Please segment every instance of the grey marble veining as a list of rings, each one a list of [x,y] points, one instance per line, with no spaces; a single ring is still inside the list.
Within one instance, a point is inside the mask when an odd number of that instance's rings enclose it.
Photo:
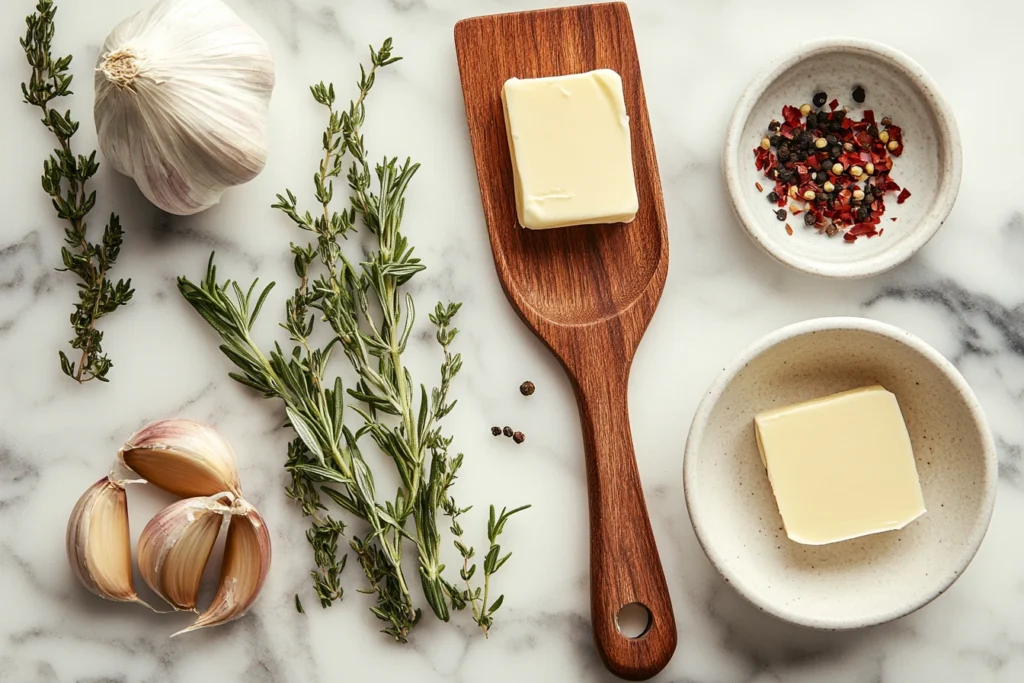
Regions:
[[[587,516],[581,439],[573,393],[557,364],[512,313],[494,276],[467,134],[452,39],[453,24],[464,16],[542,6],[541,0],[228,0],[270,43],[277,61],[269,164],[256,180],[225,195],[222,205],[188,219],[164,215],[144,202],[131,181],[101,166],[97,218],[117,209],[128,234],[117,271],[138,287],[135,302],[104,322],[105,344],[115,362],[110,385],[76,387],[60,374],[55,352],[66,340],[74,280],[55,271],[62,232],[37,177],[51,141],[18,91],[27,70],[17,41],[32,0],[0,2],[0,206],[0,631],[0,681],[192,683],[196,681],[608,681],[589,631]],[[631,418],[641,473],[676,612],[680,647],[658,680],[667,683],[849,683],[1018,682],[1024,679],[1024,548],[1019,538],[1024,509],[1024,212],[1016,169],[1024,144],[1013,123],[1024,98],[1013,75],[1024,60],[1024,5],[1012,1],[845,5],[842,13],[735,0],[730,2],[634,0],[631,6],[666,199],[672,254],[665,296],[635,362],[630,390]],[[410,155],[424,166],[410,188],[405,228],[429,268],[415,287],[422,315],[434,299],[462,299],[459,348],[467,362],[455,389],[460,405],[449,420],[468,459],[457,489],[463,502],[476,505],[465,526],[479,546],[487,503],[535,505],[508,525],[504,544],[516,554],[495,580],[506,599],[491,638],[485,641],[465,618],[444,626],[427,616],[408,646],[396,646],[378,633],[354,565],[348,568],[344,602],[321,611],[308,584],[309,554],[298,510],[283,496],[285,434],[280,409],[229,380],[213,336],[175,292],[175,276],[201,277],[210,250],[217,250],[220,272],[246,283],[255,276],[280,282],[255,333],[266,343],[281,336],[274,319],[292,282],[287,242],[301,237],[269,205],[286,186],[308,199],[324,115],[307,94],[309,83],[332,79],[347,99],[365,49],[390,34],[405,60],[381,75],[368,105],[366,140],[371,155]],[[749,606],[714,572],[695,541],[682,500],[681,459],[688,422],[706,386],[735,353],[767,331],[804,318],[834,314],[866,315],[899,325],[930,342],[957,365],[980,397],[999,445],[1001,485],[990,532],[973,564],[951,590],[918,613],[893,623],[853,633],[817,633],[783,624]],[[914,260],[881,277],[849,284],[817,280],[783,270],[751,245],[733,220],[720,176],[720,146],[731,107],[753,72],[797,41],[834,33],[880,39],[909,53],[931,73],[957,114],[965,151],[963,186],[948,223]],[[169,640],[188,618],[103,602],[77,587],[63,557],[64,526],[74,500],[108,468],[122,439],[148,420],[176,415],[209,421],[231,439],[242,461],[244,487],[271,525],[276,557],[266,588],[251,616],[225,628]],[[93,147],[91,68],[106,32],[145,0],[60,1],[56,50],[75,54],[76,93],[67,103],[84,123],[75,143]],[[140,488],[129,493],[134,535],[170,497]],[[421,374],[436,372],[437,359],[423,316],[410,355]],[[528,433],[522,447],[490,437],[489,426],[509,423]],[[527,401],[515,390],[524,378],[537,383],[537,393]],[[294,594],[302,596],[306,614],[294,610]]]

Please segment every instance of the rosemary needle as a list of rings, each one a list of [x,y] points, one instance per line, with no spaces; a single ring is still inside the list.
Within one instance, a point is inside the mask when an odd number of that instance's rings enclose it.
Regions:
[[[328,110],[328,124],[322,138],[323,156],[314,178],[316,210],[301,212],[290,189],[273,204],[298,228],[311,234],[315,242],[290,246],[298,284],[285,306],[284,326],[293,345],[289,352],[276,345],[266,355],[251,336],[252,326],[273,285],[258,291],[256,281],[246,291],[233,281],[218,282],[212,254],[206,277],[198,286],[182,276],[178,281],[182,295],[223,339],[222,350],[239,370],[230,376],[266,397],[281,399],[295,437],[289,446],[286,467],[292,478],[286,492],[312,521],[306,537],[314,551],[313,584],[324,608],[343,596],[340,578],[346,560],[337,556],[338,541],[345,536],[368,582],[364,591],[377,599],[370,611],[384,623],[383,631],[402,643],[421,618],[403,564],[403,553],[410,548],[416,553],[419,581],[428,606],[440,620],[449,621],[450,611],[471,608],[473,619],[486,635],[504,596],[491,599],[491,578],[509,558],[497,542],[508,518],[529,506],[499,513],[491,506],[487,532],[489,544],[479,584],[474,549],[465,543],[460,517],[471,509],[459,506],[450,493],[464,456],[449,453],[453,438],[444,434],[440,422],[456,405],[448,396],[463,359],[450,348],[459,331],[452,324],[461,304],[438,304],[429,316],[442,354],[439,383],[431,389],[415,384],[402,358],[415,322],[415,305],[405,287],[424,267],[401,231],[406,187],[420,166],[388,157],[371,169],[361,132],[366,100],[379,70],[397,61],[389,38],[378,50],[370,49],[371,68],[360,67],[359,93],[346,110],[335,108],[335,86],[320,83],[310,88],[314,99]],[[368,441],[394,464],[401,485],[390,499],[377,490],[373,467],[362,455]],[[447,579],[441,558],[442,538],[437,522],[445,517],[463,562],[456,583]],[[341,249],[342,242],[360,223],[374,237],[374,249],[355,263]],[[340,378],[327,379],[327,364],[335,351],[342,352],[356,372],[357,382],[345,390]],[[350,202],[339,211],[333,208],[334,180],[342,175],[346,155],[351,159],[346,175]],[[327,514],[330,501],[360,523],[361,533],[350,534],[346,525]],[[329,328],[331,340],[321,347],[311,340],[318,323]]]

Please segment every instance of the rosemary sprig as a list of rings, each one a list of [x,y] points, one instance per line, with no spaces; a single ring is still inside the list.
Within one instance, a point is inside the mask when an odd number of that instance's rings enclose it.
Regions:
[[[385,625],[383,631],[403,643],[420,618],[401,563],[406,546],[415,547],[421,584],[427,603],[437,617],[447,622],[451,612],[472,605],[474,618],[486,635],[504,598],[489,601],[489,579],[510,556],[501,556],[497,540],[508,518],[528,505],[490,518],[488,529],[490,548],[485,560],[483,586],[473,586],[472,550],[465,543],[458,517],[470,508],[460,508],[449,492],[464,458],[448,454],[453,439],[443,434],[439,422],[455,407],[448,394],[463,361],[450,347],[459,332],[452,324],[460,304],[438,305],[430,316],[443,357],[438,385],[431,389],[415,384],[402,358],[415,322],[415,303],[404,287],[424,267],[400,230],[405,206],[404,193],[419,164],[386,158],[371,169],[360,130],[365,117],[365,102],[379,70],[397,61],[389,38],[378,50],[370,49],[371,68],[361,67],[358,97],[345,109],[336,109],[334,85],[317,84],[310,89],[314,99],[328,110],[328,124],[322,139],[324,155],[313,178],[317,211],[300,211],[290,189],[273,204],[301,229],[314,235],[315,243],[290,245],[298,284],[286,303],[284,323],[293,347],[287,353],[277,344],[266,356],[249,334],[273,284],[256,294],[256,281],[245,291],[233,281],[218,282],[212,254],[206,277],[198,286],[182,276],[178,282],[183,296],[223,338],[222,350],[239,370],[230,376],[265,396],[283,400],[288,422],[298,437],[290,444],[286,467],[293,478],[286,492],[312,521],[307,537],[314,550],[313,584],[324,608],[342,597],[340,576],[346,560],[337,558],[337,545],[348,529],[328,515],[324,496],[360,522],[366,533],[347,537],[377,603],[371,610]],[[366,436],[395,466],[401,483],[391,499],[377,494],[373,471],[361,453]],[[442,515],[450,517],[456,548],[463,553],[462,590],[445,578],[437,520]],[[375,237],[375,248],[359,262],[349,261],[340,244],[360,222]],[[325,371],[334,350],[340,348],[358,375],[355,385],[344,390],[340,377],[328,381]],[[346,176],[350,194],[347,208],[333,210],[334,180],[342,175],[346,154],[351,160]],[[326,323],[332,337],[321,347],[310,340],[318,323]],[[346,395],[356,401],[346,414]]]
[[[62,371],[81,384],[92,379],[106,382],[112,363],[102,349],[103,333],[95,327],[97,320],[127,303],[134,293],[130,280],[119,280],[115,285],[107,276],[120,251],[123,235],[118,216],[112,213],[99,243],[88,242],[85,217],[95,205],[97,193],[87,191],[86,185],[99,169],[95,150],[88,156],[73,154],[70,141],[80,126],[68,110],[63,114],[50,106],[54,100],[71,94],[72,76],[69,72],[72,55],[54,59],[51,54],[56,7],[51,0],[39,0],[35,13],[26,18],[26,34],[20,41],[31,69],[30,82],[21,84],[24,101],[42,111],[42,122],[56,137],[58,146],[43,164],[42,187],[51,198],[58,217],[69,222],[64,232],[66,245],[61,250],[63,269],[80,277],[79,298],[70,317],[75,336],[70,342],[71,347],[81,353],[77,362],[72,362],[63,351],[58,352]]]

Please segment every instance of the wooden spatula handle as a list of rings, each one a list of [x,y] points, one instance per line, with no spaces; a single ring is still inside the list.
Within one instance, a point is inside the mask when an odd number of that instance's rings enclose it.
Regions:
[[[677,633],[670,598],[648,515],[635,458],[629,422],[627,397],[628,367],[621,373],[609,373],[606,362],[575,372],[571,371],[579,403],[586,453],[586,464],[589,488],[591,559],[591,599],[593,627],[598,650],[610,671],[625,679],[640,680],[652,677],[667,665],[676,647]],[[625,637],[618,629],[616,618],[622,608],[633,603],[642,604],[651,613],[647,632],[636,638]]]

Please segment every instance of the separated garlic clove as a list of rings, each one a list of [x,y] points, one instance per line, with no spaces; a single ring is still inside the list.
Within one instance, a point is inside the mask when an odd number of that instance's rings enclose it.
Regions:
[[[66,534],[66,549],[71,568],[79,582],[98,597],[120,602],[136,602],[150,607],[138,597],[133,586],[127,499],[123,482],[104,477],[88,489],[77,502],[71,513]]]
[[[256,600],[263,585],[271,564],[271,541],[264,520],[255,508],[242,499],[237,499],[233,504],[218,589],[211,605],[191,626],[173,635],[178,635],[199,629],[227,623],[244,615]]]
[[[227,441],[211,427],[195,421],[183,419],[171,419],[153,423],[144,427],[130,438],[118,455],[124,464],[154,485],[182,497],[212,496],[227,491],[237,497],[242,495],[235,455]]]
[[[138,542],[137,559],[141,575],[150,588],[176,609],[195,611],[201,579],[220,530],[224,517],[232,509],[209,497],[196,497],[175,502],[156,515],[145,527]]]

